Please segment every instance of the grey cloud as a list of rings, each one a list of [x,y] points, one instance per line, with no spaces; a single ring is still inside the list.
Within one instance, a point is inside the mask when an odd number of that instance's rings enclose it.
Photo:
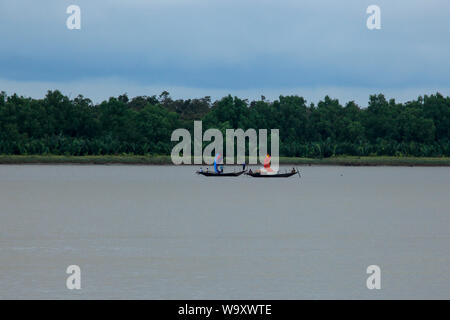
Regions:
[[[89,1],[85,0],[69,1],[41,1],[3,2],[0,6],[0,36],[2,40],[0,55],[0,78],[17,82],[34,81],[61,83],[100,78],[117,78],[144,86],[171,86],[220,90],[251,90],[255,89],[280,90],[299,87],[426,88],[449,88],[450,50],[450,22],[447,17],[450,7],[450,2],[443,0],[375,1],[382,9],[382,30],[370,31],[365,28],[365,10],[372,1],[349,0],[345,1],[324,0],[320,1],[217,0]],[[82,30],[70,31],[65,28],[65,8],[72,3],[80,5],[82,12]]]

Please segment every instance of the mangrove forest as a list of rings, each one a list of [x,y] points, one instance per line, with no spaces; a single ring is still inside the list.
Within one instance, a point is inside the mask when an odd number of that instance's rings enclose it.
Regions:
[[[279,129],[280,137],[280,156],[291,157],[324,158],[341,155],[358,156],[402,156],[431,157],[450,156],[450,98],[439,93],[421,96],[408,102],[398,103],[393,99],[387,100],[383,94],[369,96],[368,106],[360,106],[352,101],[342,104],[337,100],[327,96],[316,104],[310,103],[300,96],[282,96],[270,102],[263,95],[259,100],[251,101],[229,95],[215,101],[208,97],[196,99],[172,99],[169,93],[165,91],[159,95],[129,97],[125,94],[97,103],[80,95],[72,99],[56,90],[47,92],[44,98],[36,99],[0,92],[0,155],[72,155],[76,156],[97,155],[169,155],[176,142],[171,142],[171,133],[178,128],[186,128],[192,132],[194,120],[203,120],[203,129],[216,128],[223,131],[234,128]]]

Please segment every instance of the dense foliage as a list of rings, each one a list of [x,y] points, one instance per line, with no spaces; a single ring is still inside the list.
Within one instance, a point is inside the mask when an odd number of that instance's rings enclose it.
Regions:
[[[82,96],[71,99],[57,91],[49,91],[44,99],[34,99],[0,93],[0,154],[56,154],[75,155],[132,154],[170,154],[173,144],[170,140],[171,132],[177,128],[193,129],[193,119],[203,120],[203,130],[213,127],[223,130],[230,128],[280,129],[280,155],[285,156],[310,157],[327,157],[335,155],[375,155],[450,156],[450,97],[445,97],[438,93],[405,103],[396,103],[394,99],[387,101],[382,94],[371,96],[367,108],[361,108],[353,102],[349,102],[344,106],[327,96],[316,105],[307,103],[301,96],[280,96],[278,100],[268,102],[263,96],[260,100],[249,102],[230,95],[212,103],[210,96],[201,99],[173,100],[167,91],[158,96],[140,96],[130,99],[125,94],[96,104]]]

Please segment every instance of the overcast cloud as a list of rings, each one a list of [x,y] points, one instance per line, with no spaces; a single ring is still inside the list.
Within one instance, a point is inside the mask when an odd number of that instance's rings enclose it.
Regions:
[[[83,94],[96,100],[123,93],[153,95],[167,89],[176,97],[220,96],[230,93],[246,98],[255,98],[262,94],[274,99],[280,94],[299,94],[314,102],[328,94],[346,101],[354,99],[364,107],[370,94],[381,92],[401,100],[415,99],[417,95],[438,92],[450,95],[450,0],[399,0],[395,1],[335,0],[296,1],[288,0],[149,0],[105,1],[81,0],[18,1],[4,0],[0,4],[0,90],[41,98],[48,89],[60,88],[66,94]],[[374,3],[381,7],[382,29],[370,31],[366,27],[366,7]],[[81,6],[81,30],[67,30],[66,25],[66,9],[71,3]]]

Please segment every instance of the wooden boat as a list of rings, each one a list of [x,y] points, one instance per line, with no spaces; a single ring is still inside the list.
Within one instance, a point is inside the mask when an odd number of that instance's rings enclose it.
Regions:
[[[257,178],[285,178],[290,177],[296,174],[298,174],[300,178],[300,176],[300,174],[298,170],[294,172],[281,173],[273,174],[262,174],[258,172],[247,172],[246,175]]]
[[[209,177],[235,177],[239,176],[245,172],[246,171],[233,172],[223,173],[219,173],[204,171],[196,171],[197,174]]]

